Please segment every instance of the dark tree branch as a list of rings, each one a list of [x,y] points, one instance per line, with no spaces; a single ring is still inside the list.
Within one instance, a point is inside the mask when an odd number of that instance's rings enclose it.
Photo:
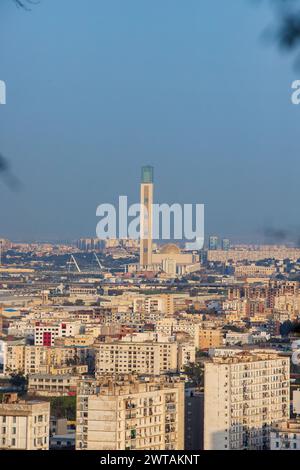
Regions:
[[[17,7],[22,8],[28,11],[32,10],[31,9],[29,6],[31,3],[31,5],[38,4],[39,2],[39,0],[13,0]]]

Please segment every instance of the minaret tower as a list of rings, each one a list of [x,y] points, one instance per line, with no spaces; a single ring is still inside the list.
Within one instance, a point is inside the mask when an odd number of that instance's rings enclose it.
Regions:
[[[141,206],[140,221],[140,268],[151,266],[152,262],[152,235],[153,226],[152,228],[153,220],[152,206],[153,204],[153,166],[143,166],[141,174],[141,183],[140,202]]]

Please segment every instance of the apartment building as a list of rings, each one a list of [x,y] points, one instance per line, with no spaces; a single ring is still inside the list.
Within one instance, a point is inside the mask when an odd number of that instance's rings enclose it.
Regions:
[[[261,246],[260,249],[231,249],[227,251],[219,250],[208,250],[207,255],[208,261],[223,262],[234,261],[232,262],[245,261],[255,261],[274,258],[278,260],[289,259],[295,259],[295,260],[300,258],[300,249],[298,248],[281,247]]]
[[[289,358],[275,353],[249,352],[243,351],[232,356],[214,357],[211,362],[205,363],[205,394],[204,417],[204,450],[214,450],[253,449],[257,450],[268,449],[270,445],[270,429],[277,423],[289,417],[289,407],[290,403],[289,392]]]
[[[80,382],[77,398],[77,413],[76,450],[183,450],[184,446],[184,383],[177,381],[172,381],[160,378],[142,379],[132,376],[123,376],[121,377],[104,377],[100,380],[84,380]]]
[[[116,374],[127,374],[135,371],[140,374],[150,374],[157,375],[168,372],[177,371],[177,344],[175,341],[171,342],[162,342],[148,341],[142,342],[134,341],[118,341],[98,343],[95,345],[96,351],[96,375],[107,373]]]
[[[79,322],[61,322],[63,323],[47,324],[43,324],[37,323],[34,328],[34,344],[38,346],[54,346],[55,342],[55,339],[59,338],[72,337],[77,335],[80,333],[81,323]]]
[[[50,412],[50,403],[46,402],[32,401],[22,401],[18,399],[16,394],[9,394],[4,395],[2,403],[0,403],[0,450],[49,450],[49,434]]]
[[[34,334],[34,326],[32,323],[32,319],[27,321],[23,319],[21,320],[10,321],[7,332],[8,334],[16,337],[20,337],[33,336]]]
[[[300,450],[300,422],[299,418],[297,419],[291,419],[275,425],[270,434],[270,450]]]
[[[274,266],[260,266],[253,264],[249,265],[244,265],[236,266],[235,269],[235,276],[239,277],[248,276],[271,276],[276,273],[276,267]]]
[[[198,344],[200,350],[208,349],[214,347],[218,347],[223,345],[223,333],[221,329],[205,328],[201,329],[200,328],[198,334],[199,336]]]
[[[174,311],[174,300],[172,295],[168,294],[159,294],[161,295],[149,296],[140,296],[133,299],[133,310],[136,314],[136,312],[143,311],[148,313],[160,311],[166,315],[173,315]]]
[[[171,335],[177,332],[184,332],[188,334],[193,338],[195,347],[198,348],[199,346],[199,336],[200,324],[192,321],[191,319],[182,319],[168,318],[164,318],[159,320],[155,324],[155,331],[162,334],[167,335]]]
[[[195,363],[196,357],[196,351],[193,342],[188,342],[184,341],[186,342],[179,342],[177,352],[178,350],[177,357],[177,367],[178,371],[184,371],[185,367],[191,363]]]
[[[76,395],[77,386],[78,382],[81,378],[81,375],[65,374],[34,374],[28,376],[28,393],[32,395],[41,396],[69,396]]]
[[[80,347],[55,347],[37,346],[17,345],[8,343],[6,348],[5,361],[3,365],[4,373],[8,374],[12,372],[20,372],[26,374],[45,373],[49,373],[53,367],[61,367],[73,363],[76,365],[86,363],[93,360],[93,352],[90,348]]]

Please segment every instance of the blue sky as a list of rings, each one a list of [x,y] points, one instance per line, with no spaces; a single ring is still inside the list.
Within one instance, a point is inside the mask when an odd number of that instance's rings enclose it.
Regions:
[[[10,159],[15,172],[23,184],[19,192],[13,192],[0,181],[0,235],[16,239],[61,239],[95,235],[97,204],[117,201],[118,195],[127,194],[131,202],[138,202],[140,166],[151,163],[155,168],[155,202],[205,203],[206,234],[215,232],[241,240],[259,239],[264,228],[297,228],[299,209],[299,143],[300,107],[291,105],[291,82],[300,78],[300,70],[294,70],[292,57],[280,53],[276,47],[263,41],[263,32],[274,20],[268,1],[262,5],[246,0],[227,2],[223,0],[43,0],[29,12],[18,9],[8,0],[0,0],[0,78],[7,84],[7,104],[0,107],[0,151]]]

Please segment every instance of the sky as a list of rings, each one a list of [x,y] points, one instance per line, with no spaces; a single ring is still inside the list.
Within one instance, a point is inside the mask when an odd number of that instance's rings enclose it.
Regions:
[[[297,231],[299,214],[299,149],[300,107],[291,103],[291,83],[300,77],[300,70],[295,69],[292,56],[281,53],[275,45],[264,40],[264,32],[275,20],[268,2],[209,0],[43,0],[27,12],[15,7],[12,0],[0,0],[0,79],[6,82],[8,103],[0,106],[0,152],[8,158],[22,186],[14,192],[0,180],[0,236],[16,240],[61,240],[96,235],[96,207],[102,203],[117,203],[119,195],[128,195],[130,203],[138,202],[140,167],[149,164],[155,167],[155,201],[161,203],[205,203],[205,235],[215,233],[243,241],[259,240],[266,229]]]

